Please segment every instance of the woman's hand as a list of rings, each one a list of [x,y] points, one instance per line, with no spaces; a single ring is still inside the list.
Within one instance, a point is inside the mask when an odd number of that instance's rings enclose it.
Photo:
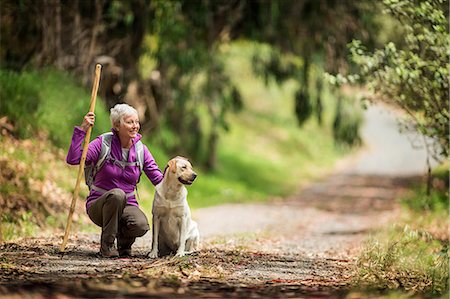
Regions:
[[[81,125],[82,126],[80,126],[83,131],[87,132],[88,128],[93,126],[95,121],[95,114],[92,112],[88,112],[85,116]]]

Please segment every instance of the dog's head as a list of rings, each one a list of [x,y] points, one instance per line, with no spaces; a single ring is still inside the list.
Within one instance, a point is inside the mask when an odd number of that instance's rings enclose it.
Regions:
[[[187,185],[191,185],[197,176],[197,175],[193,170],[192,166],[188,159],[180,156],[177,156],[169,161],[164,171],[165,175],[174,175],[181,184]]]

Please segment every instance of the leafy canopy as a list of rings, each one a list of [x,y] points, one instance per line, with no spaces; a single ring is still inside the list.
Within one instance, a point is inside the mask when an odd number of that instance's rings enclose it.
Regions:
[[[386,12],[392,15],[399,21],[405,32],[404,45],[401,49],[392,42],[387,43],[383,49],[379,49],[369,54],[360,41],[355,40],[349,45],[352,60],[359,68],[357,73],[345,76],[340,74],[330,77],[332,83],[338,84],[349,83],[366,83],[368,87],[376,97],[380,97],[385,101],[401,108],[409,115],[408,121],[403,124],[406,129],[420,131],[426,138],[424,142],[430,155],[439,162],[448,157],[449,145],[449,108],[448,104],[449,94],[449,85],[448,78],[450,71],[450,64],[448,58],[450,54],[449,46],[450,41],[445,14],[445,4],[443,0],[385,0]]]

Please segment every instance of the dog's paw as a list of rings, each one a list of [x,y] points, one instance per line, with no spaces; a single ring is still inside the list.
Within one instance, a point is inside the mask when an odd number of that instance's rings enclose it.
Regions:
[[[176,257],[183,257],[187,254],[183,251],[181,252],[177,252],[175,256]]]
[[[158,257],[158,252],[152,251],[147,254],[147,258],[149,258],[154,259]]]

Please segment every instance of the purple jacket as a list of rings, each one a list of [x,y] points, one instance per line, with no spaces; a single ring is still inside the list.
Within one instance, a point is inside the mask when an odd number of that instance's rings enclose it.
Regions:
[[[140,175],[140,171],[139,166],[126,166],[124,169],[107,160],[103,166],[96,175],[94,185],[105,190],[110,190],[114,188],[121,188],[126,194],[134,191]],[[82,154],[82,144],[86,134],[80,127],[75,127],[70,147],[66,159],[67,163],[73,165],[79,165]],[[162,181],[163,175],[153,157],[147,147],[143,144],[144,156],[144,160],[143,171],[147,176],[154,186]],[[99,136],[89,143],[86,159],[86,165],[97,163],[101,152],[102,137]],[[113,136],[111,142],[111,157],[118,160],[122,160],[122,150],[119,138],[116,132],[113,130]],[[141,139],[141,135],[139,133],[133,140],[133,145],[129,151],[128,162],[132,162],[136,161],[136,152],[134,144]],[[91,205],[101,194],[97,191],[91,190],[87,198],[86,207],[88,210]],[[139,206],[134,195],[128,198],[127,204]]]

